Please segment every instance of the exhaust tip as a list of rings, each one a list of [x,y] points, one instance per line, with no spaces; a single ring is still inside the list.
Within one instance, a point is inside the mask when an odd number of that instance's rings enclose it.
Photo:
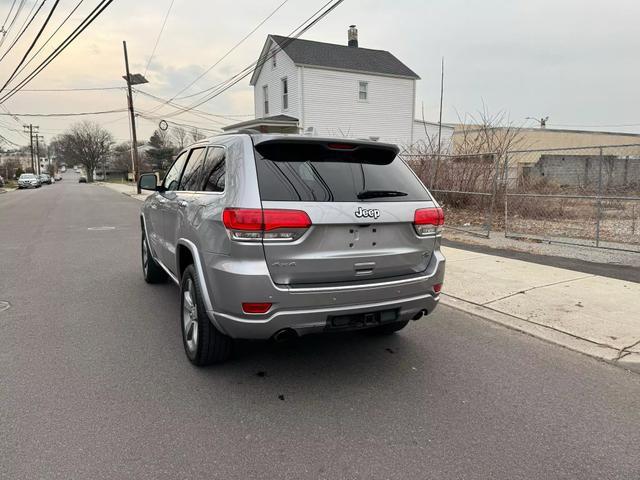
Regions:
[[[281,330],[280,330],[273,335],[273,340],[277,343],[284,343],[292,341],[298,338],[298,335],[296,331],[290,328],[286,328]]]
[[[426,309],[424,309],[420,311],[412,318],[413,321],[418,320],[422,318],[422,317],[428,313]]]

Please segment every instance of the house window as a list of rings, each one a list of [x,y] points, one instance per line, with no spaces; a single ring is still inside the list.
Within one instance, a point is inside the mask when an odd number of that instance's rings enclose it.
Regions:
[[[368,82],[360,81],[359,84],[359,100],[362,101],[367,101],[368,99]]]
[[[265,85],[262,88],[263,92],[264,110],[264,115],[268,115],[269,113],[269,102],[268,91],[268,87],[269,86]]]
[[[274,48],[274,50],[272,50],[271,55],[272,68],[276,68],[277,64],[277,61],[276,56],[277,52]]]
[[[287,78],[283,78],[281,79],[282,85],[282,109],[287,111],[288,107],[288,80]]]

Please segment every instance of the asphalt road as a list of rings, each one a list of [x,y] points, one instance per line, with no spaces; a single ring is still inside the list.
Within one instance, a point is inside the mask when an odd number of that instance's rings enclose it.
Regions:
[[[288,347],[255,342],[243,344],[235,361],[208,369],[196,369],[186,361],[180,340],[178,291],[173,285],[149,286],[142,279],[139,263],[139,202],[102,187],[74,183],[72,173],[61,183],[33,191],[18,191],[0,195],[0,301],[10,301],[10,308],[0,312],[0,479],[160,479],[164,478],[275,479],[625,479],[640,478],[640,376],[444,307],[394,337],[380,338],[358,335],[307,338]]]

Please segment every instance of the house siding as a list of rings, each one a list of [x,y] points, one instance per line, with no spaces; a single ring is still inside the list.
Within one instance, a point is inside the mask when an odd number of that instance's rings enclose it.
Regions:
[[[292,61],[283,51],[279,51],[276,55],[276,66],[274,69],[270,58],[262,67],[254,88],[254,109],[256,118],[285,114],[299,119],[298,67]],[[282,107],[282,85],[281,80],[286,77],[288,80],[288,109],[284,110]],[[264,84],[268,86],[269,98],[269,113],[265,115],[264,109],[263,88]]]
[[[315,135],[360,138],[379,137],[380,141],[407,145],[411,142],[412,130],[411,120],[413,113],[415,80],[400,78],[306,67],[302,77],[304,96],[303,102],[304,115],[303,124],[300,125],[303,130],[313,126]],[[368,82],[368,101],[359,100],[359,84],[362,80]]]

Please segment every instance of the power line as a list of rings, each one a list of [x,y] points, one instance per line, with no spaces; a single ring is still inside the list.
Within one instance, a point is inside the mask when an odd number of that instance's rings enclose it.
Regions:
[[[337,0],[331,5],[325,9],[332,1],[327,2],[322,7],[306,20],[297,28],[293,32],[286,40],[284,46],[280,45],[278,49],[274,51],[248,66],[240,72],[220,84],[220,88],[214,90],[202,100],[195,103],[177,112],[170,113],[165,117],[169,117],[185,113],[207,102],[223,93],[253,72],[254,68],[260,67],[290,43],[302,35],[320,21],[345,0]],[[318,15],[321,10],[323,12]],[[308,21],[309,23],[305,26]]]
[[[1,27],[0,28],[0,33],[4,33],[4,28],[11,14],[16,3],[16,0],[13,0],[13,1],[10,8],[6,18],[5,19]]]
[[[111,87],[91,87],[69,88],[62,88],[54,89],[56,88],[48,89],[21,89],[20,92],[67,92],[90,91],[100,91],[117,90],[121,90],[125,88],[121,86],[115,86]]]
[[[49,13],[35,37],[32,41],[27,50],[12,73],[7,80],[4,85],[0,88],[0,92],[4,91],[4,90],[14,77],[22,65],[25,61],[32,49],[34,48],[56,9],[59,3],[59,0],[55,0],[55,2]]]
[[[193,109],[191,113],[195,112],[200,113],[204,115],[235,121],[238,119],[235,117],[248,117],[252,116],[251,114],[241,115],[227,115],[215,114],[207,112],[201,110]],[[136,92],[148,97],[159,102],[180,108],[185,108],[177,104],[169,101],[163,98],[149,93],[138,89],[134,89]],[[157,109],[153,109],[148,112],[153,114]]]
[[[0,47],[3,45],[7,35],[12,29],[15,22],[19,17],[25,3],[25,0],[21,0],[19,5],[14,16],[9,25],[5,30],[4,26],[6,25],[6,19],[0,31],[2,34],[2,38],[0,38]],[[7,21],[8,20],[11,10],[10,11],[7,17]],[[14,5],[16,1],[14,0]]]
[[[277,6],[272,12],[259,23],[218,60],[194,80],[182,89],[167,101],[167,103],[175,99],[182,93],[188,89],[207,74],[228,56],[274,15],[290,0],[285,0]],[[183,97],[184,98],[188,98],[195,95],[199,95],[201,93],[196,93],[196,94]],[[164,105],[161,105],[153,110],[156,111]]]
[[[30,82],[43,70],[83,32],[112,2],[114,0],[102,0],[95,8],[67,38],[29,75],[17,85],[7,94],[0,98],[0,103],[4,102],[20,90],[24,86]]]
[[[125,112],[127,109],[120,109],[116,110],[97,111],[91,112],[80,112],[58,113],[0,113],[0,115],[8,116],[29,117],[65,117],[78,116],[95,115],[99,115],[117,113]]]
[[[160,30],[151,54],[147,62],[143,76],[146,76],[149,66],[154,56],[161,37],[163,33],[167,20],[174,4],[174,0],[172,0],[166,13]]]
[[[209,131],[215,133],[220,133],[223,131],[219,129],[213,129],[190,124],[186,124],[173,121],[167,121],[168,124],[183,127],[195,129],[206,131]],[[139,116],[145,120],[154,123],[158,118],[147,117],[146,115],[140,114]]]
[[[80,0],[76,5],[62,21],[56,29],[47,39],[41,46],[38,50],[28,61],[28,62],[23,65],[17,73],[18,74],[22,73],[27,66],[31,63],[44,48],[58,32],[75,12],[85,0]]]
[[[222,82],[198,93],[201,94],[213,90],[213,94],[207,96],[204,100],[195,103],[188,107],[183,106],[172,102],[172,99],[166,100],[164,104],[152,110],[153,113],[166,104],[176,107],[176,110],[165,115],[166,118],[175,116],[189,112],[219,95],[236,84],[251,73],[256,66],[261,66],[284,47],[280,47],[279,49],[272,51],[270,55],[266,55],[264,59],[260,59],[251,63],[237,74]],[[285,46],[311,28],[343,2],[345,0],[329,0],[304,21],[289,34],[290,38],[285,42]],[[328,9],[327,6],[333,2],[335,2]]]
[[[13,41],[0,59],[0,63],[12,49],[22,36],[28,29],[31,23],[36,17],[46,1],[47,0],[42,0],[35,13],[31,15],[37,3],[34,3],[31,10],[22,25],[19,33]]]

